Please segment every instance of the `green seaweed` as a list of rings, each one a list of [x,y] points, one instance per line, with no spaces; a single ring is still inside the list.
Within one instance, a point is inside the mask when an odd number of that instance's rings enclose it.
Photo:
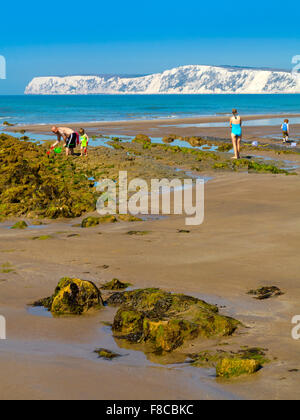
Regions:
[[[128,288],[128,287],[132,285],[129,283],[124,283],[119,280],[120,279],[115,278],[111,281],[106,283],[101,286],[101,289],[106,290],[120,290]]]
[[[150,233],[150,231],[129,231],[128,230],[127,235],[134,236],[144,236]]]
[[[114,319],[113,328],[114,333],[120,337],[132,342],[150,342],[153,346],[155,350],[170,352],[183,345],[185,341],[197,338],[223,337],[232,335],[240,324],[238,320],[220,315],[217,307],[195,298],[179,294],[174,294],[157,289],[140,289],[130,292],[116,293],[107,300],[107,304],[122,304]]]
[[[102,358],[106,360],[113,360],[115,358],[121,357],[121,355],[114,352],[113,351],[102,348],[98,348],[100,349],[97,349],[93,352],[97,354],[99,358]]]
[[[28,226],[26,222],[24,221],[20,221],[16,223],[14,223],[16,224],[12,226],[11,229],[26,229]]]
[[[104,215],[106,216],[96,217],[88,217],[83,220],[81,224],[81,227],[84,228],[94,227],[100,224],[111,223],[115,223],[118,221],[116,217],[112,215]]]
[[[278,287],[274,286],[265,286],[252,291],[251,289],[248,293],[249,295],[253,295],[255,299],[259,300],[263,300],[268,299],[272,297],[276,297],[281,296],[284,294]]]
[[[37,236],[32,238],[32,240],[46,240],[51,239],[54,237],[50,235],[40,235],[42,236]]]
[[[101,308],[103,306],[103,302],[100,291],[93,282],[68,277],[64,277],[60,281],[57,286],[53,295],[49,297],[41,299],[33,303],[33,306],[43,306],[56,315],[81,315],[87,312],[92,308],[97,309]]]

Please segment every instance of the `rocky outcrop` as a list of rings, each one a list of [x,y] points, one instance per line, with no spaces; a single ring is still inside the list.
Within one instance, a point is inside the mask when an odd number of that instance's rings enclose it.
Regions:
[[[188,296],[177,294],[173,294],[157,289],[141,289],[129,292],[115,294],[109,298],[108,303],[121,305],[115,317],[113,325],[113,332],[120,338],[126,339],[131,342],[147,342],[152,344],[155,350],[160,350],[170,352],[183,345],[186,341],[198,338],[222,337],[232,335],[239,325],[238,320],[220,315],[216,306],[207,303],[201,300]]]
[[[101,294],[97,287],[91,282],[78,279],[66,277],[61,279],[56,288],[54,294],[50,297],[46,298],[34,303],[34,306],[43,306],[45,307],[54,314],[59,315],[80,315],[87,312],[92,308],[97,309],[101,308],[103,305]]]

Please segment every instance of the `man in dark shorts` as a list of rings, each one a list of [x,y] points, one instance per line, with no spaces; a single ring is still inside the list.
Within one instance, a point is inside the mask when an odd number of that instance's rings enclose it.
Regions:
[[[70,128],[66,127],[59,127],[53,126],[52,128],[52,132],[57,135],[57,140],[52,146],[50,150],[50,152],[58,145],[59,145],[62,139],[64,140],[66,149],[66,154],[67,156],[75,154],[74,153],[74,149],[76,148],[77,142],[78,134],[75,132]]]

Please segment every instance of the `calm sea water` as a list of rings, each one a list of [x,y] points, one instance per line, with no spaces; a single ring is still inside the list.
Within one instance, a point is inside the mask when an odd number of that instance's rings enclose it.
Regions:
[[[71,122],[127,120],[138,119],[176,118],[226,114],[230,113],[233,107],[237,108],[241,114],[300,113],[300,95],[123,95],[98,95],[96,96],[0,96],[0,124],[7,119],[10,123],[28,124],[41,124]]]

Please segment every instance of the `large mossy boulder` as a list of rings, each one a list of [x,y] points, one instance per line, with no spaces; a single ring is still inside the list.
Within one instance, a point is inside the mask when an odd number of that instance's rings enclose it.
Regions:
[[[33,305],[38,306],[43,306],[45,307],[54,314],[59,315],[80,315],[87,312],[92,308],[97,309],[103,306],[103,303],[100,291],[92,282],[78,279],[65,277],[61,279],[56,288],[53,296],[40,300]]]
[[[113,323],[113,331],[115,335],[131,342],[151,343],[156,351],[172,351],[184,344],[185,341],[194,339],[199,337],[203,338],[220,337],[232,335],[240,323],[234,319],[220,315],[217,307],[196,298],[179,294],[173,294],[157,289],[142,289],[133,291],[121,293],[117,293],[111,296],[108,301],[109,304],[121,304]]]

